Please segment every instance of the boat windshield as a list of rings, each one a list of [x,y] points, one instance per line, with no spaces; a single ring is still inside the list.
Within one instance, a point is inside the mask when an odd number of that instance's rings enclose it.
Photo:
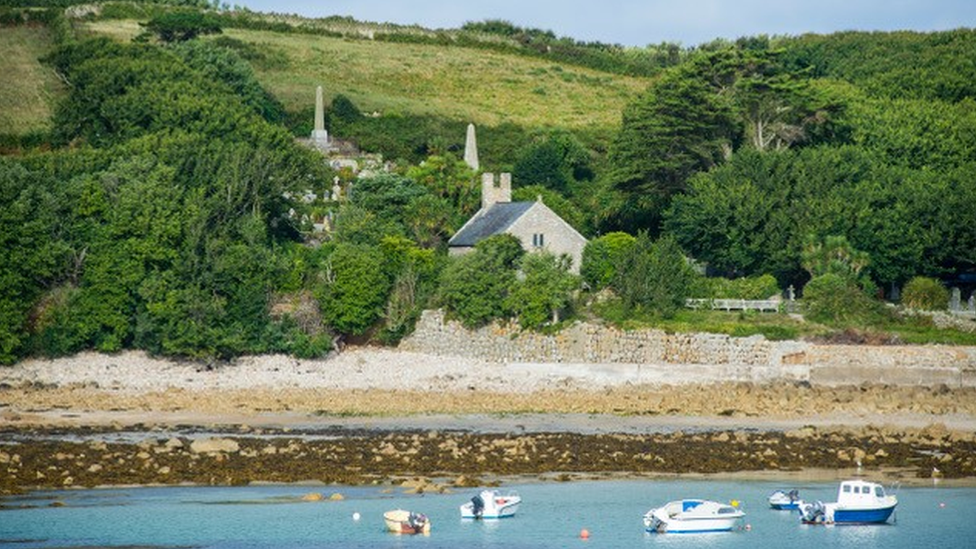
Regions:
[[[875,494],[878,498],[882,498],[886,496],[885,495],[884,489],[880,486],[876,486],[875,489]]]

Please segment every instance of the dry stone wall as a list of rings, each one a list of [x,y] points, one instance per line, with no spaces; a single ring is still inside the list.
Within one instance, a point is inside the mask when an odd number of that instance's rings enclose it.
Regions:
[[[399,349],[442,356],[473,358],[508,364],[510,373],[525,368],[544,370],[555,376],[593,380],[605,384],[640,383],[702,383],[732,381],[804,381],[825,385],[884,383],[896,385],[923,385],[976,386],[976,348],[945,346],[881,346],[820,345],[798,341],[770,341],[761,336],[742,338],[706,333],[668,334],[660,330],[622,330],[612,327],[578,322],[552,335],[523,331],[515,323],[496,324],[470,331],[459,323],[445,319],[442,310],[424,311],[413,334],[401,342]]]

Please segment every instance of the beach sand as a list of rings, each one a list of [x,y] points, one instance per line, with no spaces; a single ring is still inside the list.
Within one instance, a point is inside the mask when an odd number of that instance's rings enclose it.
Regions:
[[[617,428],[627,432],[696,426],[721,428],[790,429],[805,425],[828,426],[892,425],[915,428],[938,422],[953,430],[976,431],[976,390],[941,387],[896,387],[890,386],[820,387],[786,382],[762,385],[747,383],[695,385],[637,385],[565,375],[553,376],[545,371],[469,359],[437,356],[360,346],[321,360],[301,360],[279,355],[246,357],[212,370],[195,363],[153,358],[135,350],[112,355],[89,353],[54,360],[34,359],[0,370],[0,423],[71,424],[152,423],[225,424],[248,423],[309,424],[338,418],[351,425],[358,423],[348,418],[371,417],[370,423],[464,427],[461,416],[470,416],[471,428],[595,432]]]
[[[571,479],[576,475],[675,475],[679,474],[802,475],[809,471],[858,471],[858,462],[874,474],[926,481],[942,476],[955,482],[976,479],[976,389],[873,385],[827,387],[792,382],[665,385],[634,385],[549,370],[359,346],[319,361],[279,356],[245,357],[219,367],[155,358],[133,351],[111,355],[88,353],[52,360],[34,359],[0,370],[0,439],[9,443],[0,456],[10,474],[0,478],[0,493],[16,493],[26,489],[111,484],[293,482],[310,479],[340,483],[398,482],[404,478],[461,475],[473,479],[525,475]],[[198,439],[223,440],[215,451],[191,448]]]

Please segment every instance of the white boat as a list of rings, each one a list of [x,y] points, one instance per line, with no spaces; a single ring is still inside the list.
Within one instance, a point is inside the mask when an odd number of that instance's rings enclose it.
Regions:
[[[430,521],[425,515],[400,509],[384,512],[384,520],[387,527],[391,532],[399,534],[422,534],[429,535],[431,526]]]
[[[498,490],[484,490],[460,506],[461,517],[465,519],[498,519],[512,517],[517,511],[521,502],[521,498],[515,491],[503,495]]]
[[[803,502],[799,497],[798,490],[794,489],[786,490],[781,489],[773,492],[768,499],[770,507],[777,510],[796,510]]]
[[[730,505],[708,500],[694,499],[684,499],[670,502],[660,507],[652,509],[644,515],[644,523],[648,532],[665,533],[686,533],[727,532],[735,528],[739,520],[745,516],[744,512]]]
[[[805,503],[800,507],[801,521],[810,524],[878,524],[887,522],[892,515],[897,505],[897,498],[893,495],[887,495],[882,485],[862,480],[846,480],[839,485],[837,502],[825,503],[821,502]]]

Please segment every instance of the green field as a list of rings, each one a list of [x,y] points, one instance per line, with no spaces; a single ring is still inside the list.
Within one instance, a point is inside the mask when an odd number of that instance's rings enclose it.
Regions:
[[[364,112],[390,114],[428,114],[491,125],[509,122],[529,127],[596,128],[606,129],[619,126],[623,106],[651,83],[649,79],[628,77],[480,49],[398,43],[233,29],[225,29],[224,35],[255,45],[268,59],[253,63],[260,81],[292,111],[313,106],[316,86],[322,85],[327,99],[341,93],[346,95]],[[141,31],[136,21],[102,21],[87,24],[89,32],[127,40]]]
[[[42,27],[13,26],[0,29],[0,72],[3,83],[0,87],[0,134],[21,134],[48,129],[52,110],[58,96],[62,91],[62,86],[53,71],[39,62],[39,58],[48,53],[52,45],[48,31]]]

